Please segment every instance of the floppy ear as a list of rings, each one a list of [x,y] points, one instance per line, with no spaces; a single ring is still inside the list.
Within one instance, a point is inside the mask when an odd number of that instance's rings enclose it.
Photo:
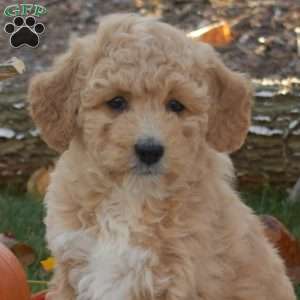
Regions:
[[[79,92],[80,84],[78,83],[80,75],[79,69],[80,59],[80,44],[78,42],[69,49],[67,53],[58,58],[51,70],[34,76],[30,84],[29,90],[30,112],[35,123],[40,130],[43,138],[49,146],[60,152],[66,150],[74,133],[76,122],[76,114],[79,104]]]
[[[210,88],[212,101],[209,116],[207,140],[211,146],[215,148],[217,151],[230,153],[239,149],[242,145],[247,135],[251,120],[251,90],[249,81],[242,75],[227,68],[214,52],[210,53],[214,56],[208,71],[211,85]]]

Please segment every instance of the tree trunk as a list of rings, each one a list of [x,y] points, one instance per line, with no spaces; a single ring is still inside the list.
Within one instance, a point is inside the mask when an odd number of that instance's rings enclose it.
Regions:
[[[242,149],[232,155],[240,183],[245,184],[260,184],[269,183],[284,186],[291,186],[300,175],[300,97],[295,94],[283,94],[273,93],[272,89],[263,86],[263,90],[257,89],[256,99],[253,109],[253,122],[246,142]],[[0,94],[0,184],[5,185],[9,184],[25,186],[29,176],[38,168],[52,164],[57,154],[46,146],[41,140],[37,131],[30,120],[25,103],[25,95],[19,94]]]

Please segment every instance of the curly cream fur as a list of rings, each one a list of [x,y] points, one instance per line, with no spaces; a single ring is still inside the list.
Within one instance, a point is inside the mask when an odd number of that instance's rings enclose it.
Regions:
[[[226,68],[210,46],[189,41],[182,32],[166,24],[133,15],[110,15],[100,23],[97,33],[77,40],[66,54],[62,56],[50,71],[36,76],[32,82],[29,95],[32,116],[48,144],[62,153],[57,165],[46,197],[47,209],[47,243],[58,261],[48,298],[52,300],[263,300],[295,300],[292,286],[286,275],[283,262],[264,236],[262,226],[251,210],[242,203],[233,188],[233,167],[226,153],[238,149],[245,139],[250,120],[251,93],[246,78]],[[156,175],[143,176],[135,173],[136,158],[133,149],[138,137],[155,136],[165,147],[165,154]],[[112,112],[104,103],[120,94],[130,101],[128,111],[121,113]],[[182,102],[187,109],[180,116],[165,110],[166,101],[174,98]]]

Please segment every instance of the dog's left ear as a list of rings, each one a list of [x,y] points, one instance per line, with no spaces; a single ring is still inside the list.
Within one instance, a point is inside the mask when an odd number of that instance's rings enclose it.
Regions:
[[[75,127],[75,117],[79,104],[79,93],[78,89],[81,85],[77,82],[81,81],[79,69],[81,48],[80,40],[72,44],[69,50],[64,54],[59,57],[50,70],[34,76],[30,83],[29,91],[30,111],[33,120],[40,130],[43,138],[51,148],[53,148],[59,152],[66,150],[74,133]]]
[[[210,90],[212,102],[209,113],[207,140],[210,145],[218,151],[229,153],[233,152],[239,149],[243,144],[247,134],[251,119],[251,88],[248,80],[242,75],[236,72],[229,70],[222,62],[213,49],[210,49],[210,56],[211,60],[208,70],[210,85],[209,92]]]

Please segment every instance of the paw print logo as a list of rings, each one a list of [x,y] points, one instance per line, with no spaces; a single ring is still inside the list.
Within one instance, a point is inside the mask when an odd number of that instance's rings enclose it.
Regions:
[[[4,30],[6,33],[11,34],[10,39],[10,43],[12,47],[17,48],[22,47],[20,46],[26,45],[30,47],[35,48],[39,45],[39,35],[45,31],[45,26],[41,23],[37,23],[35,18],[32,16],[28,16],[24,21],[24,17],[18,16],[14,18],[13,23],[6,23]]]

